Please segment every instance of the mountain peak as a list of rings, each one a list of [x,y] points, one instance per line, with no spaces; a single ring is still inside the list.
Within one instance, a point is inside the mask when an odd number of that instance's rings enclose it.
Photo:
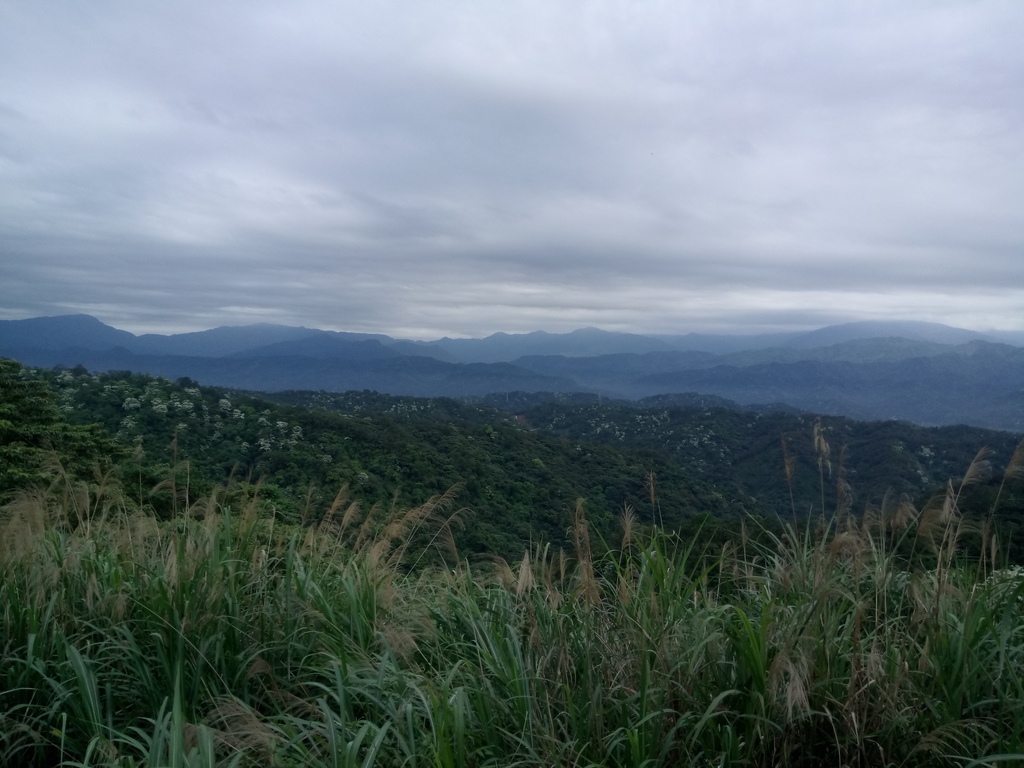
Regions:
[[[119,345],[130,345],[136,338],[134,334],[108,326],[93,316],[85,314],[40,317],[22,320],[0,321],[0,342],[4,347],[13,349],[33,347],[40,349],[57,350],[74,347],[92,350],[107,350]]]

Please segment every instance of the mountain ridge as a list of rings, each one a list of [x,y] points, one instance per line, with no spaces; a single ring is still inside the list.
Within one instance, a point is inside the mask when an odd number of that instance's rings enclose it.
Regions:
[[[331,391],[372,390],[395,395],[477,397],[513,392],[592,393],[600,397],[631,400],[688,393],[725,398],[749,407],[768,405],[868,419],[902,419],[926,425],[962,423],[1010,431],[1024,429],[1024,348],[991,341],[972,331],[934,324],[849,324],[781,338],[777,333],[762,336],[777,346],[719,352],[671,349],[668,340],[585,328],[569,334],[496,334],[483,339],[418,342],[381,336],[266,324],[220,328],[191,334],[133,336],[86,315],[0,322],[0,354],[33,366],[82,365],[93,371],[126,370],[252,391],[317,390]],[[917,338],[856,336],[902,329]],[[537,352],[505,360],[513,351]],[[195,354],[165,354],[167,349],[190,351]],[[823,346],[812,345],[838,338],[846,340]],[[946,345],[934,339],[966,342]]]
[[[399,345],[400,354],[450,358],[448,362],[509,362],[527,355],[560,354],[569,357],[588,357],[606,354],[685,351],[725,354],[774,348],[813,349],[861,339],[900,338],[921,343],[956,345],[978,340],[1023,346],[1024,332],[1008,331],[985,333],[938,324],[915,321],[864,321],[828,326],[810,331],[745,335],[707,334],[664,335],[625,333],[586,327],[567,333],[534,332],[518,334],[500,332],[481,338],[444,338],[428,341],[402,339],[380,334],[347,332],[265,323],[236,326],[222,326],[202,331],[166,335],[134,334],[110,326],[89,315],[81,314],[0,321],[0,348],[88,349],[105,350],[120,346],[135,353],[217,357],[317,336],[354,342],[376,340],[385,346]]]

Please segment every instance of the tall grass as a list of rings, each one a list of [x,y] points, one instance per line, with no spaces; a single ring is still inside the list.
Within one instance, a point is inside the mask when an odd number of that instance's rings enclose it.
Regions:
[[[411,510],[361,510],[340,495],[320,524],[307,528],[280,526],[253,495],[233,491],[186,506],[180,518],[164,523],[132,510],[109,483],[75,484],[67,480],[6,507],[0,528],[0,760],[10,766],[459,766],[847,766],[996,765],[1024,759],[1024,580],[992,557],[969,563],[957,552],[967,531],[953,490],[924,512],[889,502],[869,515],[793,528],[766,547],[739,540],[712,554],[661,530],[641,537],[627,509],[622,543],[592,547],[583,503],[567,518],[574,554],[537,546],[512,567],[501,560],[471,564],[450,550],[451,497]]]

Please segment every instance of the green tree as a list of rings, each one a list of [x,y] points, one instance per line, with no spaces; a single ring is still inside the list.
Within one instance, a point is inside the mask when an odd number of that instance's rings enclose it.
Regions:
[[[84,475],[97,466],[107,468],[125,452],[112,441],[102,428],[95,425],[74,426],[67,423],[58,406],[57,397],[46,381],[32,377],[17,361],[0,358],[0,500],[30,484],[49,481],[53,478],[50,459],[55,458],[70,476]]]

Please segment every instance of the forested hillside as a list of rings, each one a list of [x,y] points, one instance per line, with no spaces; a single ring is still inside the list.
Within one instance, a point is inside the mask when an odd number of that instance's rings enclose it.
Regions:
[[[823,417],[771,407],[749,410],[721,398],[701,395],[651,397],[638,403],[608,401],[587,394],[513,393],[478,399],[476,407],[456,401],[390,397],[371,393],[330,393],[290,392],[270,396],[278,400],[346,413],[387,412],[400,419],[414,413],[442,420],[455,416],[474,422],[494,418],[493,407],[513,415],[519,426],[575,444],[598,444],[643,452],[714,488],[728,499],[749,499],[748,508],[771,517],[802,517],[822,511],[822,497],[827,514],[841,506],[859,514],[882,503],[887,494],[891,503],[904,496],[922,505],[950,481],[958,479],[981,449],[989,449],[990,483],[977,489],[967,508],[980,514],[994,497],[1000,473],[1012,456],[1020,438],[1009,433],[965,426],[928,428],[897,421],[864,422],[841,417]],[[1014,519],[1024,513],[1024,487],[1006,488],[1000,504],[1003,516]],[[816,423],[829,450],[820,467],[814,436]]]
[[[770,511],[749,496],[730,496],[691,475],[661,454],[558,439],[529,429],[508,413],[445,399],[430,400],[364,395],[346,414],[277,403],[251,395],[126,373],[93,376],[83,370],[32,370],[8,364],[7,379],[35,388],[52,385],[58,411],[72,424],[100,424],[112,435],[124,456],[122,475],[141,503],[167,516],[232,478],[262,485],[260,492],[286,521],[318,521],[341,488],[365,506],[415,505],[455,487],[464,529],[455,531],[458,544],[470,551],[517,555],[532,540],[564,544],[570,512],[578,498],[584,498],[598,531],[607,533],[625,504],[635,507],[643,520],[654,520],[647,483],[651,471],[657,476],[656,501],[666,524],[677,524],[702,512],[727,517]]]
[[[981,447],[991,448],[993,466],[1006,466],[1020,438],[1007,433],[963,426],[926,428],[899,421],[864,422],[846,418],[782,412],[754,412],[720,406],[704,408],[659,407],[657,397],[641,408],[618,404],[561,405],[553,402],[524,410],[524,417],[539,429],[565,438],[662,452],[672,457],[678,465],[716,486],[734,486],[778,510],[790,507],[790,484],[798,515],[820,508],[821,480],[813,435],[817,422],[830,451],[823,464],[826,484],[825,505],[828,510],[838,505],[837,488],[841,482],[849,487],[851,507],[862,511],[866,504],[879,505],[886,492],[916,498],[928,495],[948,480],[960,477]],[[793,461],[789,482],[784,471],[786,455]]]
[[[63,471],[80,475],[109,471],[125,453],[122,447],[112,440],[104,430],[95,426],[96,419],[83,419],[81,425],[73,426],[65,418],[57,403],[53,389],[45,378],[28,372],[16,362],[0,358],[0,497],[22,488],[44,481],[55,472]]]
[[[635,510],[640,524],[680,525],[706,514],[730,522],[753,515],[773,526],[785,519],[863,511],[906,498],[920,507],[961,474],[982,447],[990,448],[991,482],[975,487],[961,503],[969,513],[984,515],[993,502],[999,476],[1018,440],[1008,433],[966,427],[924,428],[900,422],[866,422],[773,410],[749,411],[723,400],[702,396],[653,398],[639,404],[608,402],[589,395],[506,395],[471,402],[442,398],[397,397],[369,392],[290,392],[260,396],[123,372],[93,376],[83,369],[26,369],[8,361],[4,373],[8,406],[33,415],[35,436],[21,441],[11,432],[3,448],[9,455],[34,450],[35,470],[8,461],[6,491],[42,476],[47,446],[59,447],[71,471],[91,474],[93,464],[108,470],[116,466],[139,504],[168,517],[229,480],[256,485],[284,520],[305,524],[320,519],[342,488],[346,499],[369,507],[414,506],[454,488],[457,492],[456,542],[467,551],[515,556],[532,540],[564,545],[570,510],[581,497],[600,536],[609,536],[626,505]],[[1011,483],[1000,498],[1000,518],[1014,522],[1024,514],[1021,488]],[[36,406],[18,405],[28,397]]]

